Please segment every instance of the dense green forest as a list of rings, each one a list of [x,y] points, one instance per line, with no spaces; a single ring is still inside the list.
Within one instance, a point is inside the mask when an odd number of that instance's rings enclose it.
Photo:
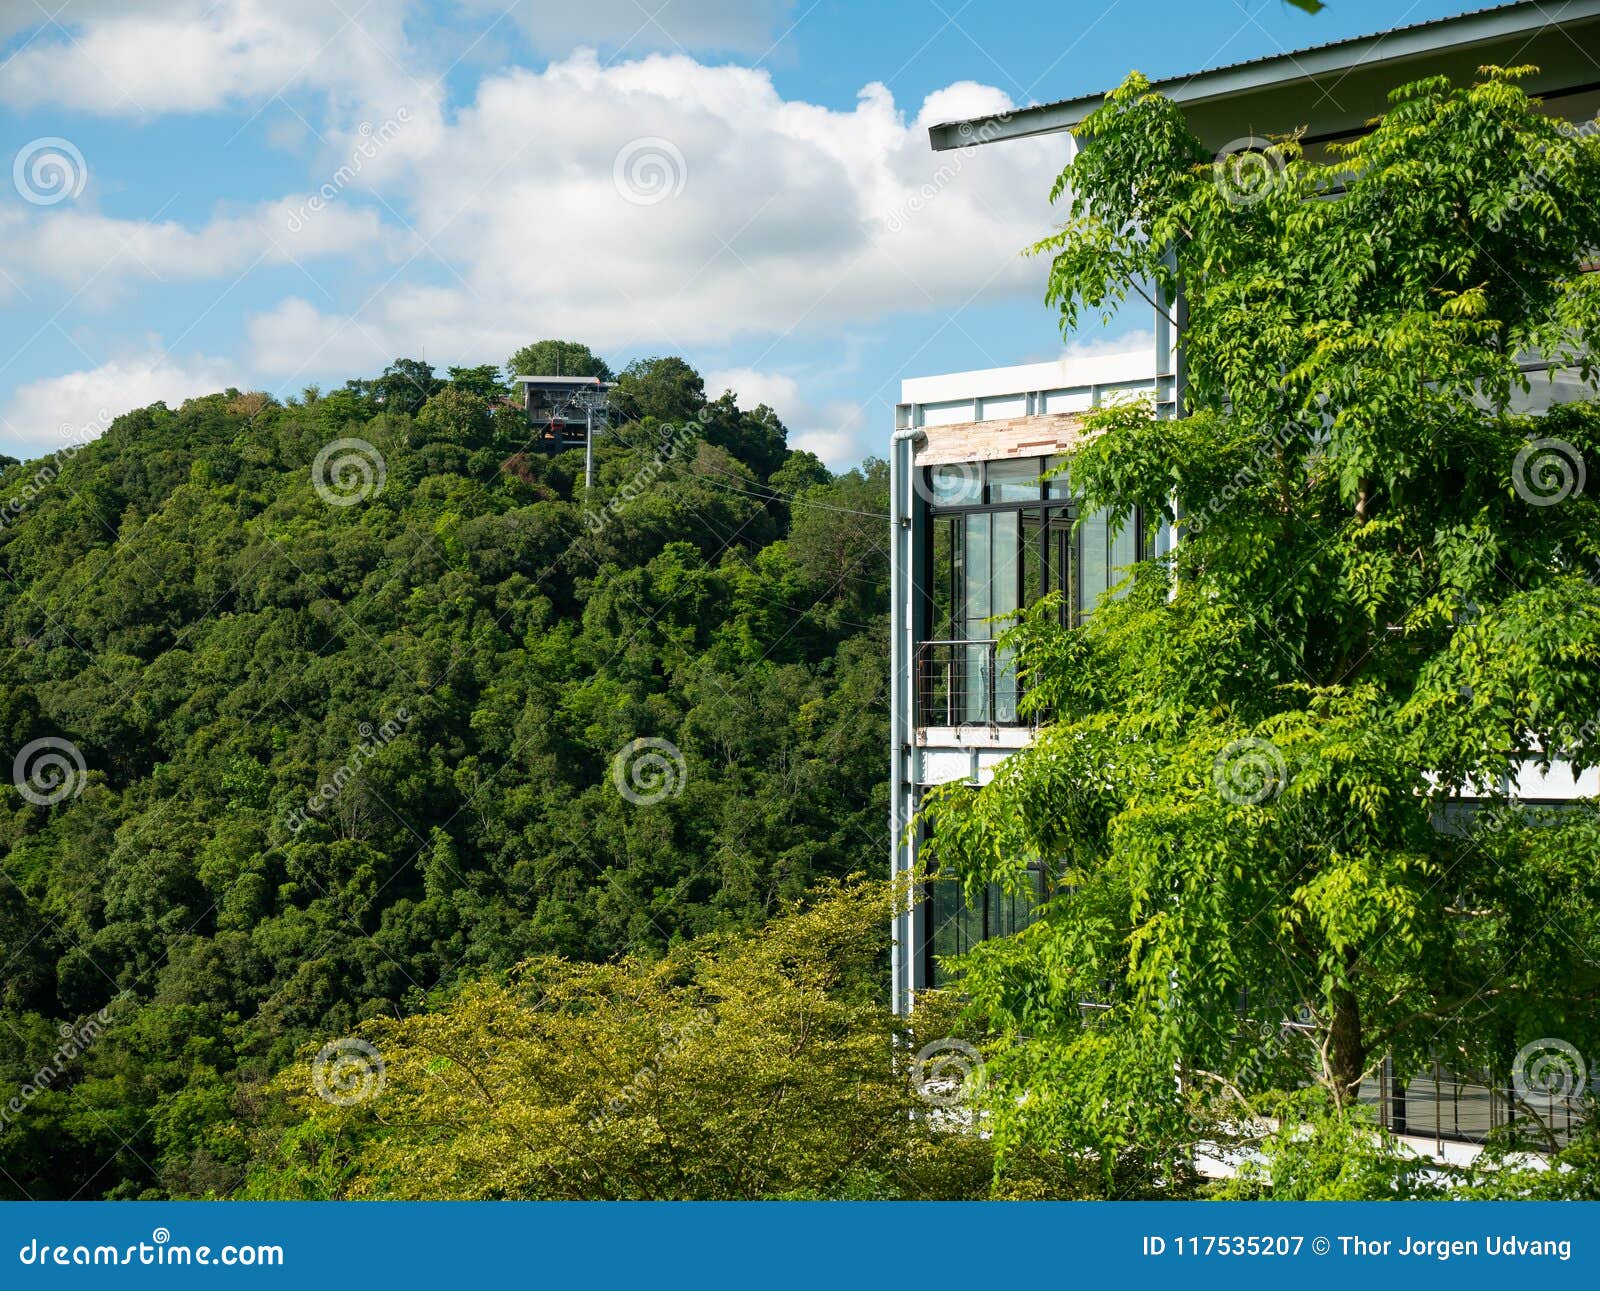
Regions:
[[[582,451],[541,452],[493,366],[449,371],[402,359],[377,378],[285,400],[236,391],[126,412],[94,443],[0,470],[0,748],[10,772],[0,785],[0,1087],[25,1093],[0,1112],[0,1196],[37,1198],[235,1195],[248,1174],[251,1123],[275,1076],[311,1047],[377,1018],[407,1016],[470,981],[500,978],[530,956],[655,959],[694,938],[756,927],[821,881],[879,865],[885,811],[886,473],[879,462],[836,478],[812,454],[790,451],[776,414],[708,395],[687,363],[666,358],[637,362],[618,375],[611,430],[599,439],[597,487],[584,498]],[[512,361],[563,360],[563,371],[609,372],[581,345],[542,343]]]

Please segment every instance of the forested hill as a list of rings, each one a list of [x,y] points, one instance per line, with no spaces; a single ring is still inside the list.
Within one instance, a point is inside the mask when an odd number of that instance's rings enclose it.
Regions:
[[[0,1104],[20,1093],[0,1116],[0,1196],[224,1195],[238,1185],[247,1146],[237,1127],[261,1084],[305,1046],[545,951],[588,960],[657,949],[697,932],[751,925],[819,878],[878,866],[885,819],[886,479],[880,462],[835,479],[813,455],[789,451],[777,416],[707,395],[686,363],[660,358],[620,375],[613,432],[598,442],[599,486],[584,506],[581,451],[542,455],[490,367],[436,377],[421,363],[286,402],[236,391],[124,413],[94,444],[0,470],[0,937]]]

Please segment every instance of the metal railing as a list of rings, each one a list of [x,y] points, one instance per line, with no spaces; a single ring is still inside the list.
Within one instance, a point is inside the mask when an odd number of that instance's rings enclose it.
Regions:
[[[1020,692],[1013,664],[993,639],[929,640],[918,646],[916,661],[917,724],[924,727],[957,727],[965,725],[1027,725],[1016,714]]]
[[[1566,1146],[1585,1114],[1582,1091],[1530,1091],[1522,1095],[1484,1072],[1458,1073],[1436,1063],[1403,1081],[1391,1060],[1385,1059],[1374,1077],[1363,1082],[1357,1098],[1373,1108],[1381,1125],[1393,1133],[1443,1142],[1484,1143],[1498,1133],[1519,1146],[1537,1152]]]

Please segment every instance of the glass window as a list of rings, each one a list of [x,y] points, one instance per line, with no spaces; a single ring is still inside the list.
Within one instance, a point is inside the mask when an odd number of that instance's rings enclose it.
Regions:
[[[1106,514],[1102,511],[1091,514],[1084,518],[1079,534],[1082,555],[1079,591],[1079,609],[1082,616],[1088,618],[1109,585],[1107,530]]]
[[[982,503],[982,465],[977,463],[959,463],[928,467],[929,498],[937,506],[955,506],[976,505]]]
[[[1047,549],[1049,541],[1046,530],[1047,514],[1039,509],[1028,509],[1019,513],[1020,525],[1022,604],[1031,606],[1044,596],[1050,589],[1047,567]]]
[[[1020,609],[1025,563],[1022,547],[1021,511],[992,512],[994,556],[991,579],[990,613],[995,616],[1006,615]],[[999,650],[995,660],[994,722],[1013,723],[1017,720],[1018,693],[1013,654],[1010,650]],[[976,626],[985,637],[998,637],[1007,625],[1002,622]]]
[[[929,977],[934,986],[944,985],[953,980],[949,970],[938,961],[943,957],[966,954],[981,940],[1012,935],[1031,925],[1038,918],[1038,906],[1044,896],[1043,871],[1037,867],[1029,867],[1031,889],[1010,895],[998,884],[989,884],[972,906],[965,900],[962,885],[954,880],[935,880],[929,886],[930,947],[932,954]]]
[[[932,547],[927,596],[926,642],[961,643],[923,655],[923,702],[943,715],[941,723],[1017,723],[1021,690],[1016,678],[1014,652],[994,644],[1006,625],[1000,620],[1054,592],[1063,592],[1062,620],[1071,622],[1074,557],[1071,514],[1067,508],[1037,506],[936,515],[931,522]]]
[[[1046,470],[1062,469],[1062,473],[1046,481],[1047,496],[1054,499],[1068,499],[1072,496],[1069,476],[1065,469],[1068,459],[1060,454],[1046,459]]]
[[[1110,580],[1113,585],[1122,580],[1138,559],[1137,542],[1137,527],[1131,517],[1119,531],[1109,536],[1109,556]]]
[[[933,555],[930,583],[931,609],[928,640],[948,640],[962,635],[956,626],[962,594],[961,540],[962,530],[959,517],[939,517],[932,523]]]
[[[1064,509],[1049,511],[1045,551],[1047,564],[1046,577],[1046,592],[1062,592],[1061,622],[1069,626],[1074,616],[1075,550],[1072,516]]]
[[[1099,511],[1086,517],[1081,530],[1081,552],[1080,612],[1085,618],[1092,613],[1101,596],[1122,580],[1138,558],[1137,524],[1134,518],[1128,519],[1118,531],[1112,531],[1106,511]]]
[[[1043,468],[1043,458],[1024,458],[991,461],[987,464],[988,502],[995,503],[1014,501],[1037,501],[1041,496],[1040,474]]]

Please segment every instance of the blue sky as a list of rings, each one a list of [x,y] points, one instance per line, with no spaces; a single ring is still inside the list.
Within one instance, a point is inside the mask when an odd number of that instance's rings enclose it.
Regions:
[[[92,435],[126,407],[234,386],[287,394],[374,373],[399,354],[437,365],[501,362],[518,344],[550,335],[586,341],[618,367],[637,356],[680,352],[719,386],[774,405],[797,443],[844,467],[883,444],[901,377],[1050,358],[1064,345],[1041,299],[1043,267],[1016,252],[1051,227],[1045,195],[1066,154],[1062,139],[1023,141],[974,150],[950,172],[925,143],[928,122],[1110,88],[1132,67],[1157,78],[1466,11],[1470,4],[1336,0],[1313,18],[1278,0],[1096,0],[998,5],[977,0],[519,0],[431,4],[383,0],[0,0],[0,148],[14,165],[0,198],[0,451],[28,457]]]

